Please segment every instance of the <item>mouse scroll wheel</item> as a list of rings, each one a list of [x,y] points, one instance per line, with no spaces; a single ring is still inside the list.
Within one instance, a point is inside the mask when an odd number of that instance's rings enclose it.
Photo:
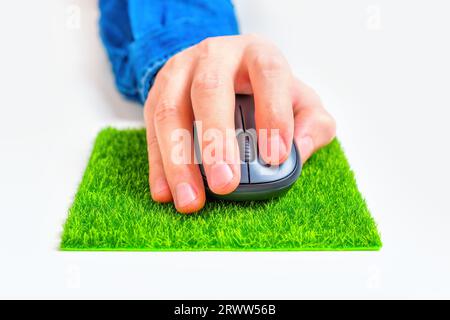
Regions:
[[[246,162],[250,162],[251,152],[250,147],[251,149],[250,138],[250,137],[246,135],[245,137],[244,144],[244,161]]]

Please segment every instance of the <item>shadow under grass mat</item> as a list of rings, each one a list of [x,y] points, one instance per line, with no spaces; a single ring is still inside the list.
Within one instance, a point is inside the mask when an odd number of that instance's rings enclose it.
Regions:
[[[64,250],[106,251],[110,250],[175,251],[292,251],[315,250],[377,250],[381,248],[381,240],[375,223],[357,186],[352,172],[339,143],[336,139],[313,155],[304,166],[301,176],[287,194],[276,199],[260,202],[240,202],[208,201],[203,209],[196,214],[186,215],[177,213],[173,205],[156,203],[151,200],[148,182],[148,165],[145,129],[120,130],[107,128],[99,133],[86,169],[65,224],[60,247]]]

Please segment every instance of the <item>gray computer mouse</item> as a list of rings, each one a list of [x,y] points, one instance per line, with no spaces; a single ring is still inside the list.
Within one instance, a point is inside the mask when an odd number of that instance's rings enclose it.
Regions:
[[[241,178],[239,186],[231,193],[224,195],[219,195],[214,193],[209,189],[205,173],[202,165],[200,162],[200,169],[202,174],[206,192],[209,197],[220,199],[238,201],[263,200],[273,198],[281,195],[288,191],[291,186],[295,183],[301,172],[301,163],[300,154],[294,142],[293,144],[290,155],[285,162],[278,166],[266,164],[259,155],[254,114],[254,101],[252,95],[236,95],[235,122],[236,135],[240,151],[241,165]],[[194,140],[196,157],[199,159],[200,151],[197,138],[197,134],[194,125]]]

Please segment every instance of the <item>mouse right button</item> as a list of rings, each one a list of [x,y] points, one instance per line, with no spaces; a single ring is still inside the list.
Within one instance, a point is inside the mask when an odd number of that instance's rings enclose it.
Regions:
[[[272,165],[272,166],[267,164],[262,160],[260,156],[256,159],[249,163],[250,183],[264,183],[276,181],[284,178],[290,175],[294,171],[296,167],[297,155],[296,149],[293,144],[290,155],[280,166]]]

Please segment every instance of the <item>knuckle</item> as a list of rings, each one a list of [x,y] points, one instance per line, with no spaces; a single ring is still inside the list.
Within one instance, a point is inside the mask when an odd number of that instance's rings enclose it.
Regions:
[[[264,103],[262,110],[264,110],[263,113],[259,113],[261,114],[261,120],[269,124],[272,124],[276,122],[277,117],[277,113],[276,111],[277,107],[272,101],[268,101]]]
[[[150,150],[149,159],[150,164],[154,163],[154,160],[155,162],[157,158],[153,156],[152,157],[152,153],[159,149],[159,145],[157,139],[158,138],[154,135],[150,137],[149,137],[147,141],[147,145],[149,150]]]
[[[254,67],[260,71],[262,75],[269,78],[280,75],[283,69],[284,65],[284,61],[280,56],[273,54],[260,53],[255,56],[254,61]]]
[[[195,76],[192,85],[192,89],[195,90],[200,90],[198,91],[217,89],[223,86],[224,82],[223,78],[220,76],[218,72],[210,71],[208,72],[202,73]]]
[[[156,106],[154,112],[154,120],[156,123],[161,122],[165,122],[178,116],[179,112],[179,109],[177,105],[167,100],[161,100]]]
[[[170,68],[165,65],[156,75],[154,85],[153,83],[153,87],[164,87],[164,83],[165,84],[170,80],[170,76],[171,72],[170,73]]]
[[[201,58],[209,57],[210,56],[212,51],[215,44],[215,39],[211,38],[207,38],[203,40],[196,46],[200,57]]]
[[[183,53],[178,53],[169,58],[165,65],[165,66],[169,68],[175,65],[179,64],[180,60],[180,55]]]
[[[256,33],[248,33],[244,35],[244,37],[252,41],[254,41],[258,42],[263,41],[263,37],[260,35]]]
[[[264,120],[272,127],[279,127],[280,125],[285,126],[289,125],[289,118],[285,117],[285,113],[281,112],[280,106],[274,101],[266,101],[263,108],[264,112],[262,116]]]
[[[181,70],[185,69],[187,64],[186,62],[188,58],[187,53],[187,51],[185,50],[174,55],[167,61],[161,71],[165,71],[166,74],[172,73]]]
[[[243,36],[247,39],[249,43],[250,49],[261,49],[262,47],[266,47],[275,48],[275,46],[265,37],[259,34],[255,33],[249,33]]]

